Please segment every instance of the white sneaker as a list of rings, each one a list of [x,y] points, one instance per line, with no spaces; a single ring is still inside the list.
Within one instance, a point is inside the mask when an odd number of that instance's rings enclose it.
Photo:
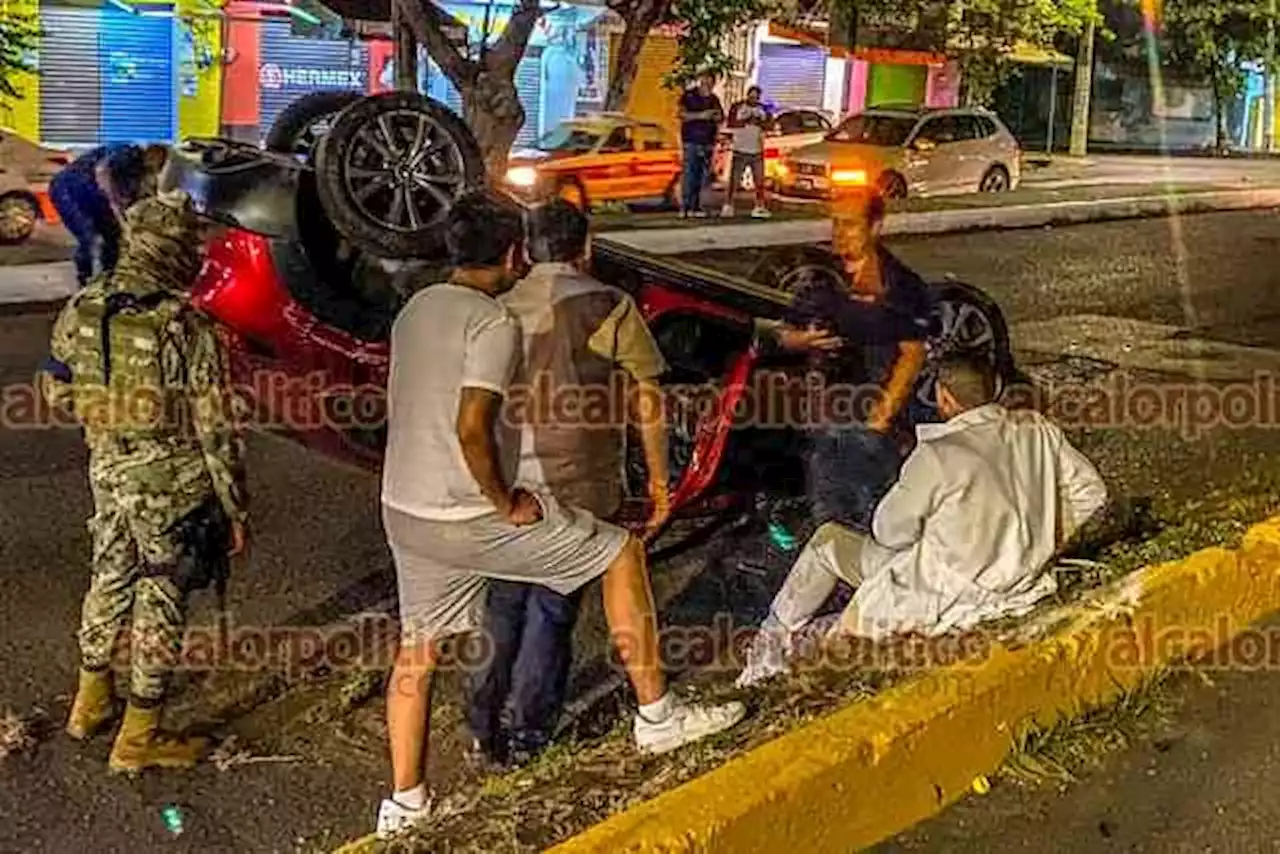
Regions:
[[[379,840],[387,840],[424,823],[431,817],[431,803],[430,799],[421,809],[409,809],[391,798],[382,800],[378,813],[376,835]]]
[[[639,751],[651,754],[662,754],[728,729],[740,722],[746,716],[746,707],[740,702],[735,701],[715,706],[691,705],[677,702],[670,716],[663,723],[652,723],[636,715],[634,727],[634,738]]]
[[[746,664],[735,684],[737,688],[747,688],[758,684],[776,676],[788,674],[791,670],[787,659],[791,653],[794,639],[791,632],[787,631],[772,614],[763,622],[748,651]]]
[[[757,219],[764,219],[772,217],[772,212],[768,209],[762,206],[758,206],[753,209],[751,216]]]
[[[732,204],[726,204],[722,207],[721,216],[725,218],[731,218],[735,216],[736,210]]]

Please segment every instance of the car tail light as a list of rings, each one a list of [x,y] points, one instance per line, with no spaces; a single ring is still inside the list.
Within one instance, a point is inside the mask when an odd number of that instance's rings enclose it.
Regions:
[[[777,148],[767,148],[764,153],[765,159],[776,159],[780,157],[780,150]]]

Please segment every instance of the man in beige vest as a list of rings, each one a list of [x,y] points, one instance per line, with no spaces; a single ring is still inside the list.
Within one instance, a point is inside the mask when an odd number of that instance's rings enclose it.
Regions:
[[[521,430],[518,481],[549,491],[562,504],[582,508],[605,521],[617,515],[623,500],[625,412],[639,402],[639,424],[654,509],[647,527],[652,532],[666,520],[669,509],[666,432],[656,379],[666,370],[665,362],[633,299],[586,274],[589,223],[586,214],[567,202],[555,201],[531,213],[528,248],[535,265],[527,277],[502,296],[503,305],[521,322],[525,359],[513,385],[506,427]],[[492,761],[524,763],[546,745],[563,702],[570,661],[570,641],[581,599],[581,590],[567,596],[534,584],[494,581],[489,586],[486,629],[493,647],[487,666],[474,678],[469,718],[476,750]]]

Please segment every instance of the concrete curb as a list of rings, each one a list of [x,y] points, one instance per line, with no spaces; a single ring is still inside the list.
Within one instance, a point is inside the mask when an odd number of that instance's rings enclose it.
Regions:
[[[688,783],[611,818],[550,850],[555,854],[661,854],[731,851],[737,854],[772,854],[777,851],[846,852],[871,846],[931,816],[964,796],[977,776],[994,772],[1008,754],[1019,726],[1031,720],[1044,725],[1114,699],[1161,666],[1221,648],[1255,622],[1280,610],[1280,516],[1250,528],[1239,549],[1209,548],[1178,561],[1146,567],[1070,607],[1050,611],[1009,637],[992,642],[984,657],[921,674],[869,700],[856,703],[761,746]],[[378,850],[372,836],[345,845],[337,854]]]
[[[1280,187],[1244,190],[1223,190],[1183,193],[1175,195],[1144,194],[1125,197],[888,214],[884,228],[885,235],[905,236],[939,234],[984,230],[1030,228],[1222,211],[1280,207]],[[753,247],[769,247],[830,241],[832,222],[828,219],[798,220],[699,227],[600,232],[600,237],[643,251],[664,255]]]
[[[1222,647],[1256,621],[1280,609],[1280,517],[1276,518],[1250,529],[1240,550],[1210,548],[1180,561],[1148,567],[1120,581],[1078,606],[1052,612],[1021,632],[1017,641],[995,642],[983,660],[958,664],[928,673],[768,743],[699,778],[610,819],[551,850],[557,854],[723,851],[745,854],[781,851],[846,852],[871,846],[932,815],[965,795],[976,777],[998,769],[1021,722],[1033,720],[1043,725],[1111,700],[1162,665]]]

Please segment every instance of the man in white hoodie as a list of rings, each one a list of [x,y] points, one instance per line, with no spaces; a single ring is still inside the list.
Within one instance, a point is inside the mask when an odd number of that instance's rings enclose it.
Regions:
[[[1009,411],[995,402],[996,382],[993,368],[984,361],[955,356],[940,364],[936,401],[946,423],[917,425],[917,445],[905,462],[899,479],[876,507],[871,538],[832,522],[817,529],[796,561],[750,651],[738,685],[751,685],[788,670],[787,657],[797,633],[808,626],[842,581],[857,589],[836,631],[876,639],[907,631],[931,635],[967,630],[989,619],[1024,614],[1056,589],[1052,563],[1072,536],[1107,503],[1107,490],[1094,465],[1069,443],[1061,430],[1036,411]]]

